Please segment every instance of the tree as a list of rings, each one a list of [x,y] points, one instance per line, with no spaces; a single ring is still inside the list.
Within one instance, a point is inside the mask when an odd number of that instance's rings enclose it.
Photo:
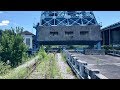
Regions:
[[[2,32],[2,35],[0,43],[0,51],[1,59],[3,62],[7,62],[8,60],[10,61],[10,65],[13,67],[15,67],[19,65],[21,63],[22,63],[23,54],[27,51],[27,47],[26,46],[23,42],[23,37],[19,34],[22,32],[23,28],[17,27],[16,28],[16,29],[11,28],[10,30],[4,30],[6,31]]]

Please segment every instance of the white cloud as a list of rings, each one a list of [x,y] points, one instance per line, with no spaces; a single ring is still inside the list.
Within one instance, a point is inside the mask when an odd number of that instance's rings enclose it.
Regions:
[[[9,24],[9,20],[3,20],[2,23],[4,23]]]
[[[9,20],[3,20],[0,24],[0,26],[6,26],[10,23]]]

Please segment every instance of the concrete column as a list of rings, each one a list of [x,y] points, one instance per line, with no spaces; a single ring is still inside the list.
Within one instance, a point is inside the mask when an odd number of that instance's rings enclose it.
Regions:
[[[105,45],[105,32],[103,30],[103,45]]]

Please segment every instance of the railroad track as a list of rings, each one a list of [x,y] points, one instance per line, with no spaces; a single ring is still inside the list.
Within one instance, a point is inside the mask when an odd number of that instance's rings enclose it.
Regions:
[[[37,66],[38,65],[42,62],[40,61],[36,61],[38,62],[35,62],[32,66],[28,67],[27,68],[28,75],[25,77],[23,78],[26,79],[35,71],[35,70]],[[30,71],[30,72],[29,73],[29,71]]]

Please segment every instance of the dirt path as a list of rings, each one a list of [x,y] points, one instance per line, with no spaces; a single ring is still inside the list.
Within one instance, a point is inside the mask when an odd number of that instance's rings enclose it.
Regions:
[[[60,53],[57,53],[56,56],[57,65],[58,65],[61,75],[63,78],[64,79],[76,79],[76,78],[73,74],[70,68],[66,62],[62,60],[62,57]]]

